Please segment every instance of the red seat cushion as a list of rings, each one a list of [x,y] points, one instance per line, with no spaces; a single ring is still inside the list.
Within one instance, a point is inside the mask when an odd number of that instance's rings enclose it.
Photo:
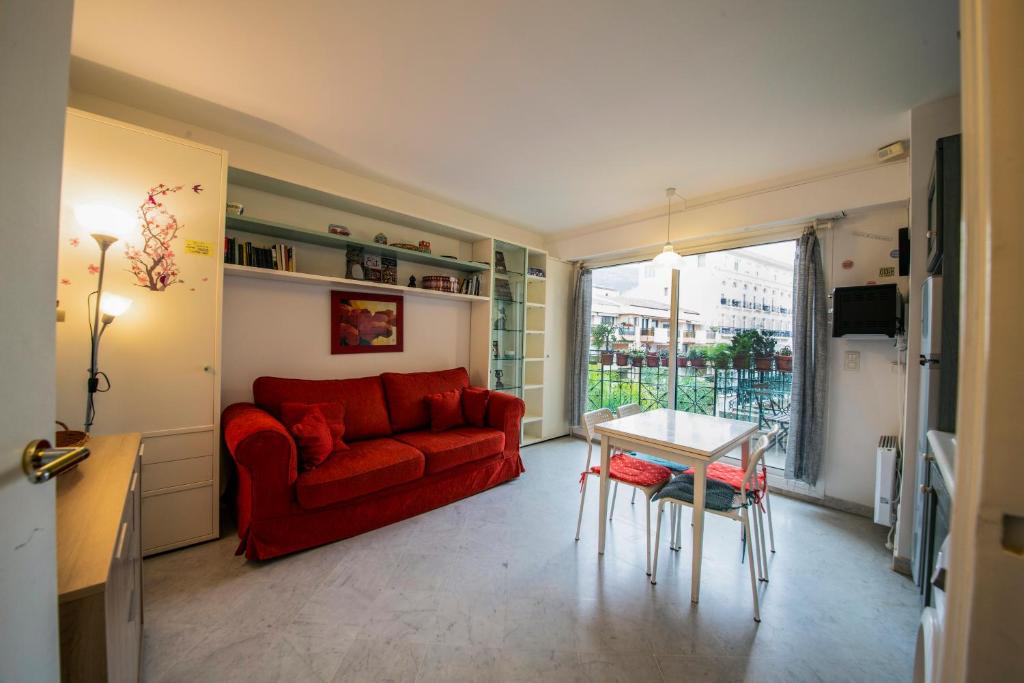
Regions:
[[[463,388],[469,386],[469,379],[467,369],[461,368],[431,372],[407,373],[384,373],[380,376],[386,395],[391,427],[395,433],[430,428],[430,415],[425,398],[429,395]]]
[[[428,405],[430,416],[430,427],[432,432],[440,432],[465,425],[462,408],[461,390],[454,390],[428,395],[425,399]]]
[[[671,480],[672,474],[669,468],[621,453],[610,456],[609,478],[636,486],[649,487]],[[600,475],[600,466],[592,466],[590,471]]]
[[[426,458],[426,473],[430,474],[446,470],[465,463],[483,459],[501,454],[505,444],[505,435],[501,430],[466,426],[442,432],[419,431],[401,434],[393,437],[423,452]]]
[[[350,441],[391,435],[387,404],[384,398],[384,390],[379,377],[371,377],[341,380],[308,380],[267,377],[259,377],[253,383],[254,402],[281,420],[280,405],[287,402],[304,403],[342,403],[344,410],[345,438]]]
[[[707,478],[716,480],[730,485],[734,490],[739,491],[742,483],[744,473],[742,468],[738,466],[720,462],[711,463],[707,468]],[[763,490],[765,483],[765,473],[763,469],[757,475],[757,486],[758,490]]]
[[[326,461],[314,470],[300,473],[297,480],[296,487],[299,504],[306,509],[316,508],[353,499],[423,477],[425,463],[423,454],[414,448],[389,438],[380,438],[351,443],[349,449],[331,454]]]
[[[467,424],[477,427],[482,427],[486,426],[486,410],[490,392],[487,388],[473,387],[467,387],[462,390],[461,396],[463,413]]]

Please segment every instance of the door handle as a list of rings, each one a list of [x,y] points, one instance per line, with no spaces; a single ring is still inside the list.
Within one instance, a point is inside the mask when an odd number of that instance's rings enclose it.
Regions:
[[[90,452],[86,446],[80,446],[72,448],[52,448],[47,440],[41,439],[32,441],[24,448],[22,462],[23,470],[32,483],[42,483],[70,469],[89,456]]]

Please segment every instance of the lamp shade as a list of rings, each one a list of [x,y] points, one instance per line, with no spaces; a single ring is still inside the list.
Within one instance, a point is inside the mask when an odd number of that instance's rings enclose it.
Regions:
[[[661,252],[652,260],[656,265],[678,270],[682,267],[684,260],[682,256],[678,254],[670,244],[666,244]]]
[[[102,203],[89,203],[74,207],[74,214],[77,222],[89,235],[106,237],[108,242],[113,242],[127,237],[135,224],[135,220],[132,214],[111,205]]]
[[[126,312],[130,307],[132,303],[131,299],[116,294],[108,293],[103,293],[101,296],[100,307],[101,313],[107,316],[116,317]]]

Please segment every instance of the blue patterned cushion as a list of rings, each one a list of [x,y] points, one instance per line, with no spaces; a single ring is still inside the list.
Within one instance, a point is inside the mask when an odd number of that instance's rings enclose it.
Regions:
[[[706,484],[705,507],[713,510],[728,511],[738,507],[734,504],[735,490],[729,485],[719,481],[708,479]],[[681,500],[692,504],[694,495],[694,481],[693,474],[688,472],[676,476],[653,496],[652,500],[667,498]]]

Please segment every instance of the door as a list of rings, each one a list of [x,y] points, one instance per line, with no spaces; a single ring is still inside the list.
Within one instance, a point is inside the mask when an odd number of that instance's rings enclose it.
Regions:
[[[53,438],[55,405],[54,375],[57,238],[63,132],[68,78],[72,0],[41,3],[30,0],[0,0],[0,91],[10,96],[0,98],[0,231],[4,247],[0,254],[0,291],[2,404],[0,415],[0,681],[58,681],[59,671],[55,552],[55,483],[31,484],[21,470],[21,451],[31,439]]]

